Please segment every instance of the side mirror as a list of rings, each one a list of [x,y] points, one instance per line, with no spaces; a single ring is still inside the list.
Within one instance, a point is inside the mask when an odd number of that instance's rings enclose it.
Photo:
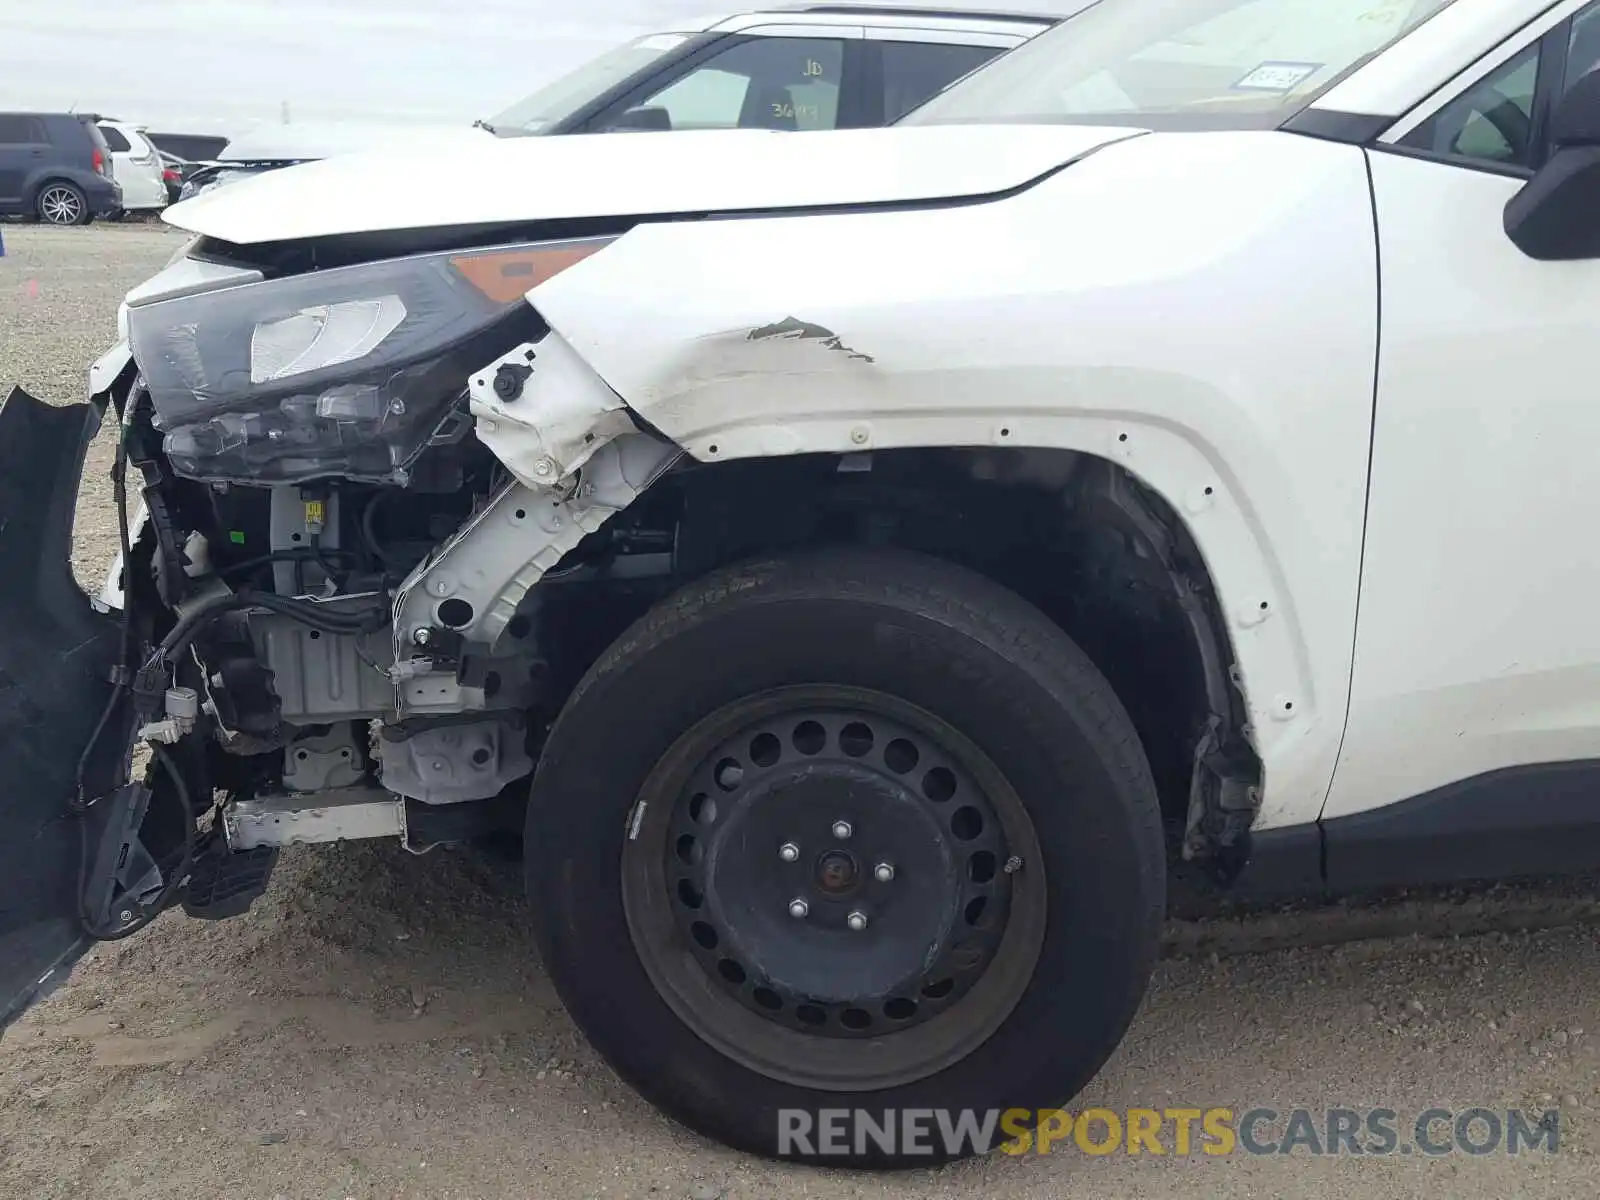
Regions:
[[[612,121],[606,128],[606,132],[651,131],[672,131],[671,116],[666,108],[658,106],[633,107],[625,111]]]
[[[1510,240],[1531,258],[1546,261],[1568,261],[1600,258],[1600,71],[1591,71],[1573,84],[1551,113],[1550,128],[1551,155],[1546,163],[1508,203],[1504,211],[1504,229]]]

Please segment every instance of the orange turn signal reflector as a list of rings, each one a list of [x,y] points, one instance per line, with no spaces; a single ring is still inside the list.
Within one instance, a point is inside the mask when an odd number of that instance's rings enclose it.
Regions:
[[[557,243],[452,257],[450,263],[466,281],[495,303],[510,304],[522,299],[526,293],[605,247],[613,238],[598,238],[577,242]]]

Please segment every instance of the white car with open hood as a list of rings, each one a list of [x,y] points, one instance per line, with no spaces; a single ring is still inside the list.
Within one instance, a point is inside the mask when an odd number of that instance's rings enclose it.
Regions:
[[[1596,621],[1599,410],[1584,387],[1600,306],[1600,0],[1104,0],[933,100],[903,128],[810,133],[712,132],[468,141],[429,150],[432,168],[476,185],[447,192],[401,186],[417,167],[392,151],[288,168],[170,208],[195,241],[126,300],[122,342],[93,367],[90,405],[51,408],[15,390],[0,411],[0,744],[11,770],[0,872],[0,1006],[14,1011],[88,939],[125,936],[173,905],[206,919],[244,911],[288,842],[391,836],[416,851],[509,828],[522,834],[548,971],[593,1045],[653,1102],[696,1129],[752,1152],[861,1166],[940,1160],[989,1148],[1074,1097],[1112,1052],[1139,1003],[1160,942],[1169,860],[1181,857],[1241,891],[1354,889],[1600,866],[1600,625]],[[117,422],[125,551],[110,605],[90,606],[64,565],[82,444],[103,413]],[[150,771],[130,779],[130,746],[152,747]]]

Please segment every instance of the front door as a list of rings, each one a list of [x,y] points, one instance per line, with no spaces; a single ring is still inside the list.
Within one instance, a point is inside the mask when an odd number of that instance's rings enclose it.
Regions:
[[[0,114],[0,212],[20,213],[27,179],[43,164],[49,149],[41,122],[36,118],[21,114]]]
[[[1379,245],[1381,316],[1376,417],[1349,722],[1324,821],[1411,797],[1436,804],[1452,837],[1505,829],[1514,839],[1520,820],[1550,822],[1550,805],[1570,805],[1600,781],[1600,391],[1594,375],[1600,341],[1600,261],[1537,261],[1517,249],[1504,230],[1504,208],[1546,157],[1547,116],[1566,86],[1600,61],[1600,4],[1559,6],[1475,67],[1450,93],[1401,121],[1369,152]],[[1598,768],[1586,781],[1573,774],[1585,762]],[[1330,873],[1337,846],[1330,820]]]

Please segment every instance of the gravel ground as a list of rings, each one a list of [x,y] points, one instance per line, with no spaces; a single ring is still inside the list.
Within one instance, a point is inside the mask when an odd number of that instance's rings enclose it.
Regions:
[[[246,918],[212,925],[169,914],[137,938],[100,947],[0,1042],[0,1195],[39,1197],[504,1197],[795,1200],[804,1197],[1111,1197],[1579,1196],[1600,1194],[1600,903],[1591,882],[1391,898],[1381,903],[1247,914],[1205,913],[1173,921],[1152,991],[1127,1041],[1081,1101],[1108,1107],[1387,1107],[1409,1115],[1428,1107],[1561,1110],[1559,1154],[1381,1158],[1113,1156],[1094,1160],[1070,1148],[1047,1156],[994,1157],[933,1172],[867,1177],[763,1164],[701,1141],[657,1115],[607,1070],[564,1016],[538,963],[513,868],[449,851],[415,859],[390,846],[304,848],[285,857],[269,893]],[[86,364],[109,343],[118,295],[168,258],[178,239],[155,228],[7,229],[0,267],[0,381],[18,380],[44,398],[79,397]],[[76,558],[82,577],[98,584],[113,549],[101,447],[90,465]]]
[[[162,267],[184,242],[184,236],[159,223],[129,221],[125,223],[96,223],[88,227],[60,229],[8,223],[0,226],[6,253],[0,260],[0,395],[16,383],[40,399],[61,404],[85,398],[89,365],[116,342],[116,311],[124,293]],[[104,432],[90,448],[80,502],[80,518],[74,540],[73,563],[81,582],[98,589],[116,553],[116,526],[106,518],[113,508],[108,474],[115,443]]]

